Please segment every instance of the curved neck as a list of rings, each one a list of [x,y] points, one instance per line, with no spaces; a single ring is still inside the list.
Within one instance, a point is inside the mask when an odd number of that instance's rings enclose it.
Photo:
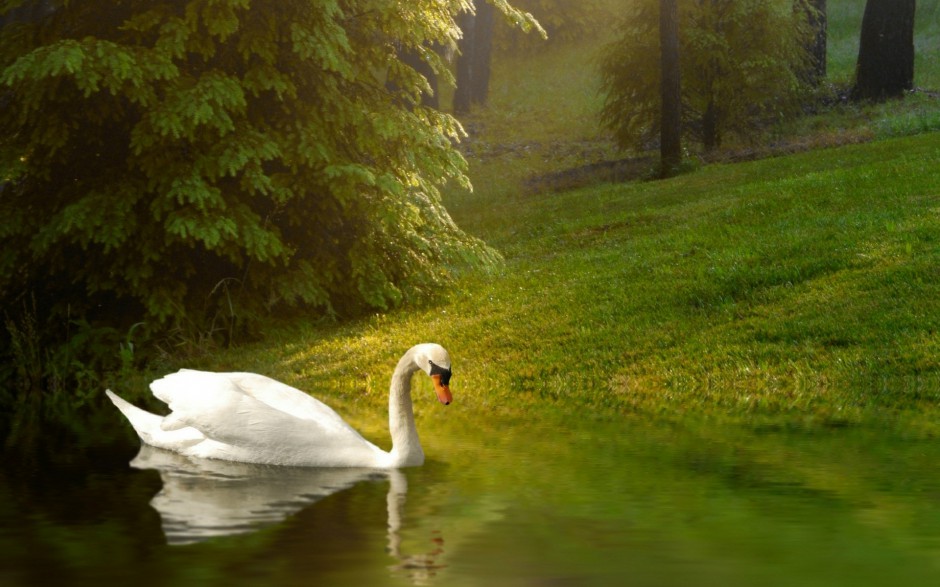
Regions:
[[[412,352],[408,352],[402,357],[397,366],[391,380],[389,401],[389,427],[392,439],[392,449],[390,453],[395,466],[414,466],[423,464],[424,454],[420,444],[415,424],[411,395],[411,379],[414,372],[419,370],[412,357]]]

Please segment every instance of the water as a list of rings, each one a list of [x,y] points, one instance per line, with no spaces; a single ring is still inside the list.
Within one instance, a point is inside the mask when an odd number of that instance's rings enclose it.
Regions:
[[[0,583],[4,585],[320,585],[570,586],[588,585],[675,586],[806,586],[932,585],[940,579],[940,442],[899,438],[897,434],[867,428],[781,433],[711,427],[703,423],[680,426],[655,425],[635,419],[556,419],[552,424],[518,420],[477,421],[472,413],[449,409],[423,419],[419,425],[429,462],[420,468],[395,471],[292,469],[189,460],[153,450],[141,450],[114,413],[117,434],[54,438],[9,450],[0,480]]]

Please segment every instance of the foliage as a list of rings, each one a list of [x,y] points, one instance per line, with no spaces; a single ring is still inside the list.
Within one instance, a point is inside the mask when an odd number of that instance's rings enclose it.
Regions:
[[[796,112],[801,87],[800,72],[808,70],[810,56],[806,49],[811,30],[806,16],[811,8],[801,0],[795,9],[793,0],[710,0],[705,2],[684,0],[679,3],[680,54],[684,128],[687,135],[703,142],[707,149],[719,146],[723,135],[733,132],[744,136],[761,122]],[[601,116],[604,124],[611,129],[622,148],[643,147],[658,134],[660,103],[660,85],[658,21],[658,0],[638,0],[626,9],[619,39],[606,48],[601,67],[606,100]]]
[[[38,16],[23,17],[17,0],[0,3],[0,15],[9,21],[0,30],[0,301],[9,313],[34,295],[44,344],[60,338],[50,325],[78,319],[124,331],[142,319],[150,333],[168,328],[204,329],[219,316],[243,319],[298,306],[328,314],[390,307],[427,294],[447,282],[452,267],[469,262],[491,263],[495,253],[457,228],[440,202],[439,187],[450,180],[466,186],[465,162],[454,146],[463,131],[452,117],[419,105],[427,80],[397,59],[402,48],[419,52],[439,74],[447,70],[429,45],[454,43],[458,33],[452,16],[467,6],[463,0],[377,3],[370,0],[301,1],[169,0],[158,2],[47,2]],[[528,26],[531,20],[501,1],[496,3],[512,21]]]

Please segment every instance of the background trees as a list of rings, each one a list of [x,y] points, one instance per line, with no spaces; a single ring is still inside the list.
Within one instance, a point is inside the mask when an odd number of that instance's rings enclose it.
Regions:
[[[794,109],[803,83],[801,73],[810,68],[808,41],[813,33],[806,15],[811,8],[805,1],[797,0],[797,10],[793,0],[710,0],[704,1],[680,0],[678,5],[684,133],[702,142],[707,150],[719,146],[725,134],[735,132],[746,134],[756,122],[778,117]],[[643,146],[658,134],[661,119],[658,0],[640,0],[631,4],[624,17],[619,39],[608,47],[600,67],[607,96],[601,115],[603,123],[611,129],[621,147]]]
[[[0,296],[8,324],[0,353],[10,356],[22,338],[40,338],[43,346],[62,342],[81,323],[86,330],[105,325],[124,333],[136,322],[138,336],[146,332],[238,330],[251,318],[298,306],[324,314],[390,307],[443,285],[453,264],[492,259],[485,245],[458,230],[441,204],[437,188],[445,181],[466,182],[463,159],[453,146],[461,131],[455,120],[421,104],[428,81],[398,56],[411,53],[440,75],[447,70],[430,45],[455,43],[459,35],[453,17],[467,6],[461,0],[408,2],[265,0],[166,0],[154,2],[56,2],[33,18],[11,18],[16,2],[3,2],[0,14],[10,21],[0,29]],[[516,23],[526,19],[501,0],[495,3]]]
[[[569,0],[514,0],[513,6],[534,16],[546,33],[546,38],[535,35],[525,34],[517,27],[497,26],[495,33],[495,44],[499,50],[512,53],[545,49],[546,44],[555,45],[567,43],[595,33],[609,23],[612,16],[608,0],[580,0],[576,3]]]
[[[458,44],[458,54],[456,68],[456,86],[453,101],[453,109],[456,114],[468,113],[472,105],[482,105],[486,103],[489,87],[495,16],[495,7],[485,0],[474,0],[473,9],[460,15],[458,22],[461,32],[461,38]]]
[[[659,29],[661,60],[661,101],[662,117],[660,133],[661,172],[664,177],[672,175],[681,162],[681,134],[682,130],[680,57],[679,46],[678,0],[660,0],[660,10]]]
[[[808,49],[811,55],[811,68],[809,74],[809,80],[814,86],[825,79],[827,74],[827,9],[826,0],[809,0],[808,4],[813,8],[808,11],[807,17],[813,32]]]

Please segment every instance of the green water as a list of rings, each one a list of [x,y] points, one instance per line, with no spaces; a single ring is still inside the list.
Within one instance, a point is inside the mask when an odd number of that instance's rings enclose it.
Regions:
[[[595,420],[557,418],[550,423],[503,419],[480,421],[467,412],[447,409],[419,424],[429,463],[399,472],[302,470],[187,461],[156,451],[142,452],[129,434],[103,444],[66,436],[8,450],[0,480],[0,583],[4,585],[466,585],[797,586],[936,585],[940,579],[940,441],[903,439],[898,433],[862,428],[780,433],[713,427],[701,422],[683,426],[657,425],[630,418]]]

